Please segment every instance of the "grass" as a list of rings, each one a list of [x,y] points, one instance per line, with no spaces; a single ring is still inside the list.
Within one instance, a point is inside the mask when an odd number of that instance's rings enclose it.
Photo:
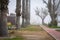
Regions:
[[[60,30],[55,30],[59,32],[60,32]]]
[[[18,36],[14,38],[8,38],[0,39],[1,40],[24,40],[24,38],[20,36],[18,38]]]
[[[40,26],[34,26],[34,25],[31,25],[24,28],[22,28],[19,31],[43,31],[43,29]],[[13,35],[16,35],[16,37],[15,38],[0,39],[0,40],[24,40],[24,38],[22,36],[20,36],[20,33],[14,34]],[[15,30],[13,30],[15,32]],[[11,32],[10,30],[9,32]],[[18,36],[17,36],[18,35]]]
[[[1,38],[0,40],[24,40],[24,37],[21,36],[21,34],[17,33],[16,30],[9,30],[8,33],[9,31],[9,35],[10,37],[14,36],[16,37],[11,38],[6,37],[8,38]]]
[[[23,31],[27,31],[25,30],[30,31],[43,31],[43,29],[37,26],[38,27],[34,26],[30,25],[32,26],[29,26],[25,28],[22,28],[19,30]]]
[[[60,27],[56,26],[52,25],[54,26],[48,26],[51,28],[60,28]]]

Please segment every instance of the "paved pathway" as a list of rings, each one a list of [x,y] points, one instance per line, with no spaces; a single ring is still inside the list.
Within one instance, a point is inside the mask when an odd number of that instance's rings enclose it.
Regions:
[[[60,32],[56,31],[54,30],[56,29],[52,29],[42,25],[40,25],[43,29],[56,39],[56,40],[60,40]]]

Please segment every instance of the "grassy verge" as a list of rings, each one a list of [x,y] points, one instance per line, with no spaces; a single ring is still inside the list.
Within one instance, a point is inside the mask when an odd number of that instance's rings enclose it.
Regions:
[[[37,26],[31,26],[33,25],[29,26],[25,28],[22,28],[19,30],[23,31],[27,31],[25,30],[30,31],[43,31],[43,29]]]
[[[60,30],[55,30],[59,32],[60,32]]]
[[[51,28],[60,28],[60,27],[56,26],[52,25],[54,26],[48,26]]]
[[[21,37],[15,37],[17,38],[13,38],[9,39],[10,38],[7,39],[3,39],[6,40],[25,40]]]

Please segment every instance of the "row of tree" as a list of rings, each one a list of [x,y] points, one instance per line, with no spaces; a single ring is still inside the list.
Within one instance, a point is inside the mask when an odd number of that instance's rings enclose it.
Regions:
[[[52,0],[48,0],[48,2],[44,0],[43,0],[43,4],[44,3],[47,5],[48,11],[50,15],[51,19],[51,21],[50,25],[52,26],[53,25],[57,25],[57,18],[56,20],[57,16],[60,3],[60,0]],[[47,15],[47,11],[44,9],[46,11],[41,11],[44,13],[39,14],[40,12],[38,9],[40,8],[36,8],[35,12],[36,12],[39,17],[41,17],[43,24],[44,22],[43,21]],[[40,14],[45,14],[43,15]],[[57,1],[57,3],[55,2]]]
[[[26,25],[28,25],[30,24],[30,0],[16,0],[16,29],[19,29],[20,27],[20,17],[22,14],[22,27]],[[7,20],[7,15],[9,12],[8,13],[8,8],[9,0],[0,0],[0,37],[7,37],[8,35]],[[24,20],[26,20],[26,24],[25,24]]]

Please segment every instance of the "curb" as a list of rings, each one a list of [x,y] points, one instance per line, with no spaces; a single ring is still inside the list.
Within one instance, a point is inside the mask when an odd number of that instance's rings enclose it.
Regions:
[[[42,28],[49,34],[54,38],[57,40],[60,40],[59,38],[58,38],[54,35],[52,34],[54,33],[51,33],[47,30],[55,31],[52,29],[50,29],[44,26],[45,27],[41,27],[44,25],[40,25],[41,29]]]

